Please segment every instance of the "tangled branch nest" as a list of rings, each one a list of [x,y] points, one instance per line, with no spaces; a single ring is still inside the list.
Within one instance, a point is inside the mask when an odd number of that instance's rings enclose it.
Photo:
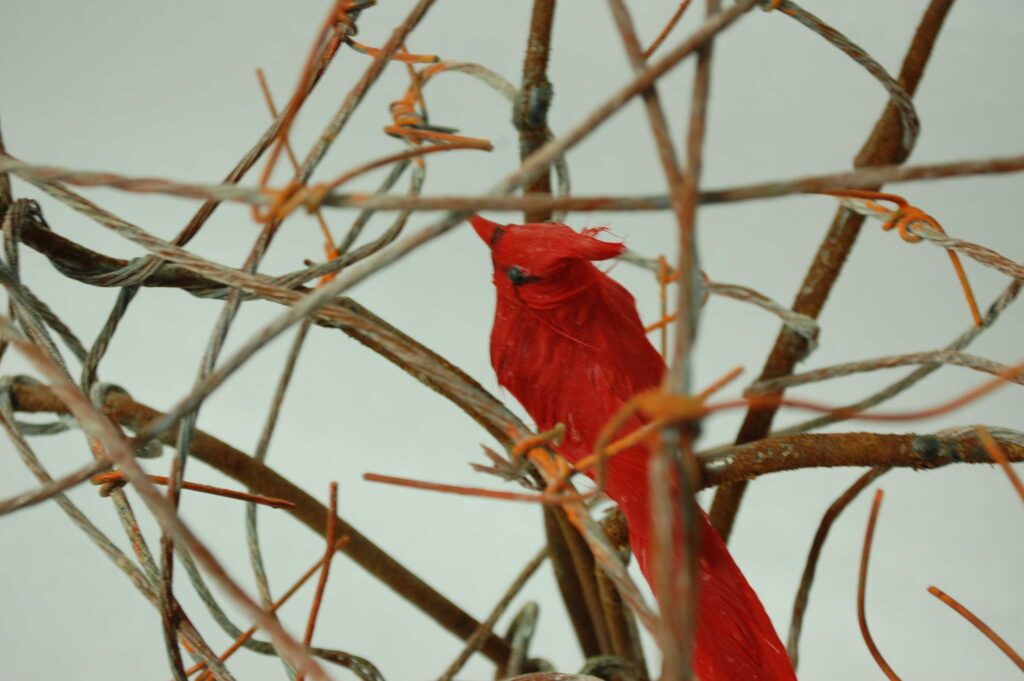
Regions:
[[[914,97],[953,1],[930,1],[901,62],[878,59],[860,45],[906,41],[912,27],[892,21],[864,37],[789,1],[717,3],[658,14],[614,0],[588,9],[616,26],[592,52],[573,52],[601,38],[581,8],[535,0],[529,22],[475,29],[462,50],[447,31],[459,10],[428,0],[387,9],[368,0],[337,0],[301,60],[288,42],[294,90],[263,88],[271,122],[220,184],[54,166],[21,141],[27,122],[9,123],[0,150],[0,214],[5,248],[0,273],[10,310],[0,321],[0,416],[12,446],[3,455],[13,483],[0,502],[5,522],[41,539],[22,564],[62,554],[30,524],[56,505],[156,609],[172,677],[232,679],[269,673],[253,656],[226,657],[229,645],[280,658],[291,676],[327,679],[331,663],[364,680],[484,674],[490,660],[500,678],[686,678],[690,631],[675,632],[662,614],[692,610],[692,600],[651,599],[630,578],[628,548],[616,516],[593,513],[578,499],[545,508],[544,550],[535,514],[466,498],[439,509],[414,492],[374,488],[358,478],[370,468],[449,482],[448,492],[535,498],[540,480],[564,484],[551,448],[525,458],[531,434],[514,404],[495,393],[486,362],[485,257],[461,258],[459,226],[475,211],[516,211],[528,222],[607,220],[632,248],[615,274],[630,283],[673,368],[672,393],[694,392],[742,352],[755,364],[779,330],[761,376],[732,407],[747,411],[734,443],[695,453],[693,490],[716,488],[711,517],[728,537],[749,481],[772,472],[852,466],[866,469],[818,521],[797,522],[844,488],[835,471],[779,488],[789,503],[768,511],[763,498],[743,504],[762,538],[743,564],[776,617],[793,589],[758,571],[784,554],[791,573],[818,527],[797,592],[788,646],[795,663],[803,616],[828,529],[845,507],[887,470],[978,463],[1024,461],[1019,388],[1022,378],[1013,307],[1024,270],[1006,251],[995,219],[967,193],[956,201],[975,222],[937,220],[940,194],[883,207],[867,194],[885,183],[1019,172],[1024,156],[904,164],[937,106],[915,108]],[[850,170],[751,183],[746,172],[727,173],[714,134],[738,113],[715,98],[709,83],[729,79],[731,31],[773,31],[808,39],[806,55],[840,55],[826,88],[874,87],[882,95],[852,114],[886,104]],[[731,234],[728,220],[697,207],[838,190],[842,202],[815,253],[803,235]],[[852,383],[787,406],[836,405],[811,419],[773,427],[783,389],[901,365],[917,367],[894,383]],[[946,418],[921,432],[818,432],[904,394],[901,412]],[[979,300],[974,324],[959,301],[935,246],[964,257]],[[822,312],[851,252],[855,276],[861,251],[872,254],[863,294],[844,293],[832,318]],[[984,478],[933,477],[962,498],[1014,497],[1003,481],[988,472]],[[321,575],[312,606],[277,612],[293,574]],[[766,233],[794,217],[763,203],[728,218]],[[986,647],[970,668],[1004,670],[1016,662],[1011,633],[994,624],[1007,658]],[[706,434],[732,440],[727,417],[688,413],[660,423],[667,428],[703,419]],[[161,237],[163,218],[196,202],[162,203],[152,193],[204,201],[183,227]],[[999,544],[999,528],[979,534],[990,562],[1013,565],[1020,549]],[[814,107],[773,92],[742,118],[751,128],[781,103],[801,110]],[[140,670],[164,669],[149,652],[90,635],[92,646],[137,655]],[[966,367],[962,381],[914,391],[917,383],[948,365]],[[870,650],[888,675],[892,627],[871,639],[860,616]],[[788,137],[806,146],[844,144],[864,132],[838,126],[826,139]],[[521,591],[546,560],[557,576],[524,603]],[[866,217],[876,217],[922,245],[911,249],[879,235]],[[468,456],[479,425],[507,452]],[[137,247],[124,259],[119,243],[81,235],[90,221]],[[931,521],[922,533],[952,547],[971,541]],[[232,501],[199,496],[226,486],[244,503],[244,518],[226,515]],[[86,199],[90,186],[142,194],[144,209],[103,192]],[[110,592],[103,607],[124,625],[127,594]],[[727,320],[713,308],[719,298],[754,303]],[[313,220],[325,241],[322,262],[308,259]],[[985,597],[1020,602],[1017,585],[1003,582]],[[988,347],[972,355],[966,348],[1002,318]],[[884,553],[901,562],[919,544],[905,539]],[[12,564],[5,581],[12,592],[31,578]],[[870,293],[872,279],[885,280],[897,305]],[[363,345],[333,356],[339,330]],[[970,403],[975,385],[998,391],[983,407]],[[768,64],[787,73],[778,83],[800,81],[800,64]],[[408,375],[362,367],[377,355]],[[41,637],[29,612],[13,608],[29,636]],[[504,68],[504,53],[522,57],[521,78]],[[495,168],[500,179],[481,192],[476,178]],[[336,551],[352,559],[359,570],[338,563],[326,581]],[[295,519],[325,539],[294,536]],[[355,40],[358,28],[380,40],[378,48]],[[582,83],[559,77],[573,59]],[[479,470],[527,486],[512,491]],[[854,626],[853,604],[833,617]],[[981,511],[967,526],[997,526]],[[418,381],[445,399],[409,390]],[[344,153],[364,142],[368,160]],[[235,448],[213,434],[256,444]],[[766,124],[760,135],[794,135]],[[631,168],[642,143],[644,172]],[[892,251],[911,274],[900,280]],[[389,590],[408,602],[391,610]],[[220,310],[212,325],[197,309]],[[339,98],[340,70],[352,81]],[[763,266],[731,282],[751,262]],[[827,206],[822,196],[795,200]],[[44,665],[29,654],[26,669]]]

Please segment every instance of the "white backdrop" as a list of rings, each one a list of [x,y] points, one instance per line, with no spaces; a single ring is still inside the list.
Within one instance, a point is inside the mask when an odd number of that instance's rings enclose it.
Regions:
[[[25,161],[210,182],[219,181],[268,123],[252,69],[263,65],[279,101],[284,102],[328,3],[65,1],[0,0],[0,115],[8,149]],[[543,538],[535,507],[382,487],[360,479],[366,470],[456,483],[497,485],[468,469],[490,438],[459,410],[337,331],[312,331],[270,452],[269,464],[323,500],[329,480],[339,481],[341,515],[476,617],[483,617]],[[934,583],[965,603],[1019,649],[1024,645],[1024,600],[1019,579],[1024,550],[1020,504],[1000,471],[982,466],[889,474],[872,562],[867,611],[875,638],[893,667],[907,679],[1016,679],[1014,665],[924,589]],[[882,88],[847,58],[783,15],[752,12],[716,42],[704,184],[716,187],[848,168],[886,100]],[[158,615],[51,503],[0,518],[0,678],[168,678]],[[1020,153],[1024,149],[1021,2],[983,0],[955,6],[916,98],[924,129],[911,163],[939,162]],[[822,315],[821,346],[803,368],[943,346],[969,325],[970,318],[945,254],[929,245],[912,246],[868,223]],[[354,289],[355,299],[453,361],[497,393],[486,350],[493,304],[488,254],[466,225]],[[835,208],[825,197],[794,197],[701,209],[698,233],[703,266],[715,280],[750,285],[789,305]],[[730,545],[784,637],[803,560],[821,512],[861,472],[833,469],[771,476],[752,485]],[[457,641],[342,556],[333,569],[315,642],[370,658],[392,681],[434,678],[462,648]],[[188,391],[221,304],[173,291],[144,290],[128,314],[100,371],[102,379],[123,385],[140,401],[164,409]],[[855,613],[857,563],[870,496],[866,492],[837,523],[824,552],[806,619],[799,676],[810,680],[879,678],[858,632]],[[555,133],[568,129],[630,76],[605,3],[565,0],[558,6],[550,75],[556,94],[550,118]],[[433,122],[494,140],[494,153],[458,152],[429,160],[428,194],[479,192],[514,169],[519,144],[505,102],[473,81],[455,75],[438,77],[426,93]],[[433,9],[408,43],[409,50],[482,63],[518,82],[530,2],[443,0]],[[942,222],[947,231],[1019,259],[1024,251],[1024,180],[1014,175],[894,186]],[[635,101],[569,155],[575,193],[661,193],[664,184],[642,109]],[[704,310],[695,362],[699,387],[740,363],[753,381],[779,329],[775,317],[729,300],[712,299]],[[199,426],[245,451],[253,450],[289,340],[280,338],[203,406]],[[807,5],[896,72],[926,1],[833,3],[808,0]],[[318,174],[324,179],[402,145],[380,132],[407,84],[404,68],[392,64],[327,156]],[[116,293],[65,281],[37,254],[24,249],[24,279],[88,342],[95,337]],[[244,544],[242,504],[186,493],[183,516],[244,586],[253,588]],[[279,593],[321,553],[322,541],[279,511],[260,511],[271,586]],[[545,602],[533,651],[568,672],[579,667],[579,653],[546,566],[519,598]],[[198,206],[193,201],[97,189],[86,194],[122,217],[170,239]],[[304,109],[292,139],[301,156],[370,59],[344,50]],[[604,225],[642,254],[674,253],[673,222],[668,214],[572,214],[572,226]],[[236,267],[257,232],[244,207],[225,205],[191,246],[202,255]],[[1021,389],[1007,388],[957,413],[935,421],[886,428],[927,432],[950,425],[980,423],[1023,428]],[[53,229],[106,254],[132,258],[142,251],[46,198],[43,209]],[[274,243],[262,271],[287,272],[322,253],[313,220],[296,215]],[[1006,363],[1022,360],[1024,312],[1018,304],[970,350]],[[937,403],[983,380],[966,369],[948,368],[892,403],[891,409]],[[834,404],[861,398],[906,369],[809,386],[794,393]],[[34,441],[52,472],[69,471],[87,459],[80,434]],[[677,144],[684,132],[691,70],[685,65],[660,82]],[[360,41],[380,45],[413,2],[383,2],[362,15]],[[612,273],[634,292],[645,320],[657,318],[654,277],[620,263]],[[34,486],[6,439],[0,443],[0,497]],[[641,36],[650,41],[675,7],[673,0],[631,2]],[[230,333],[228,353],[279,310],[268,303],[248,303]],[[121,534],[110,504],[85,486],[70,496],[119,542]],[[275,660],[243,652],[231,662],[239,678],[275,678],[283,672]],[[968,273],[983,308],[1008,284],[1006,278],[968,262]],[[181,578],[178,595],[216,649],[228,644]],[[702,446],[730,442],[742,415],[729,413],[706,422]],[[301,637],[312,589],[308,586],[280,614],[289,630]],[[201,464],[192,464],[190,479],[237,486]],[[459,678],[489,679],[491,665],[475,657]],[[694,6],[668,44],[676,43],[701,20]],[[327,219],[340,235],[354,213],[332,212]],[[20,358],[7,356],[3,373],[28,371]],[[379,172],[353,185],[369,191],[381,181]],[[41,198],[39,192],[15,180],[16,195]],[[376,235],[391,219],[378,215],[367,231]],[[410,231],[436,216],[422,213],[410,220]],[[784,412],[776,423],[792,423],[804,415]],[[146,464],[164,474],[169,457]],[[862,422],[843,429],[882,429]]]

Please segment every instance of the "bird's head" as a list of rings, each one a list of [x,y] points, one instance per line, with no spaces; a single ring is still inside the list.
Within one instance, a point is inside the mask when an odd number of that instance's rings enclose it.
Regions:
[[[617,257],[625,248],[625,244],[601,241],[596,236],[601,229],[588,229],[578,232],[563,224],[553,224],[500,225],[476,215],[469,219],[477,233],[490,249],[494,268],[494,282],[500,294],[512,295],[522,302],[533,306],[557,301],[580,286],[605,275],[593,266],[592,262]]]

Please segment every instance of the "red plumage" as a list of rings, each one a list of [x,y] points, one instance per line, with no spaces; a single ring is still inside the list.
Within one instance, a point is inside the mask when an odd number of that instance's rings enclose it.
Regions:
[[[572,462],[588,455],[603,426],[634,394],[659,387],[665,372],[664,362],[647,337],[630,293],[591,263],[620,255],[625,245],[597,240],[598,229],[577,232],[562,224],[499,225],[475,215],[470,221],[492,252],[497,303],[490,348],[491,361],[501,385],[512,392],[543,431],[563,422],[567,436],[558,451]],[[705,515],[701,511],[698,619],[693,668],[702,681],[788,681],[796,679],[789,659],[761,603]],[[650,526],[647,477],[648,450],[639,445],[616,456],[609,462],[606,493],[620,506],[629,523],[631,548],[644,575],[650,581]],[[632,431],[644,422],[636,416],[620,432]]]

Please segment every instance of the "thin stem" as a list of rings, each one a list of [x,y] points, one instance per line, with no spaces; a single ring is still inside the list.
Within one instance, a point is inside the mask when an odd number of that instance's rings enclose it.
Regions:
[[[268,615],[272,615],[290,599],[322,566],[327,559],[325,554],[302,574],[267,610]],[[255,634],[259,627],[253,626],[236,639],[218,658],[223,662],[227,660]],[[198,664],[185,671],[189,676],[205,668],[205,664]],[[341,550],[348,541],[344,537],[335,543],[334,550]]]
[[[658,48],[664,41],[675,27],[690,4],[691,0],[682,0],[677,9],[670,18],[657,37],[643,53],[644,59],[649,59]]]
[[[865,601],[868,566],[874,532],[878,514],[884,494],[880,488],[875,495],[865,535],[859,570],[857,598],[857,610],[858,622],[864,641],[876,663],[890,681],[900,681],[900,677],[895,674],[878,649],[870,633],[867,623]]]
[[[520,140],[520,158],[524,161],[548,140],[547,114],[553,97],[553,88],[547,77],[547,68],[551,46],[551,39],[556,0],[534,0],[523,66],[522,86],[513,104],[513,123],[519,132]],[[551,194],[550,171],[545,170],[524,187],[526,191],[547,195]],[[524,222],[529,223],[545,222],[551,219],[551,210],[524,211]]]
[[[1009,657],[1020,670],[1024,672],[1024,659],[1001,637],[971,611],[940,589],[934,586],[929,586],[928,591],[963,617],[991,641],[1005,654]]]
[[[331,481],[329,488],[329,505],[326,523],[326,547],[318,582],[310,610],[303,640],[303,644],[308,648],[311,644],[315,626],[327,583],[333,558],[336,553],[337,534],[337,482]],[[296,677],[296,681],[304,681],[305,675],[300,672]]]
[[[294,509],[295,505],[288,500],[257,495],[193,482],[183,481],[180,488],[217,496],[250,502],[280,509]],[[121,471],[92,476],[92,484],[100,485],[124,481],[125,477]],[[147,475],[148,479],[155,484],[169,485],[169,477],[153,475]]]
[[[549,555],[549,549],[545,546],[528,562],[516,577],[496,604],[486,619],[482,621],[477,629],[468,639],[465,646],[456,658],[442,674],[437,681],[451,681],[481,644],[486,636],[490,634],[498,620],[513,600]]]
[[[793,606],[787,646],[787,650],[794,670],[798,668],[799,656],[799,641],[811,588],[824,544],[833,525],[839,516],[857,497],[865,488],[890,469],[886,467],[872,469],[862,475],[832,503],[823,515],[813,539],[807,558]]]
[[[1004,377],[1008,381],[1024,385],[1024,372],[1016,372],[1009,366],[981,357],[958,351],[938,350],[903,354],[835,365],[802,373],[757,382],[746,388],[745,395],[776,394],[788,388],[856,374],[910,365],[926,365],[937,364],[963,367],[990,374]]]
[[[97,459],[63,477],[44,484],[37,488],[6,499],[0,500],[0,515],[2,515],[40,503],[66,491],[89,479],[96,474],[108,469],[112,464],[106,459]]]

